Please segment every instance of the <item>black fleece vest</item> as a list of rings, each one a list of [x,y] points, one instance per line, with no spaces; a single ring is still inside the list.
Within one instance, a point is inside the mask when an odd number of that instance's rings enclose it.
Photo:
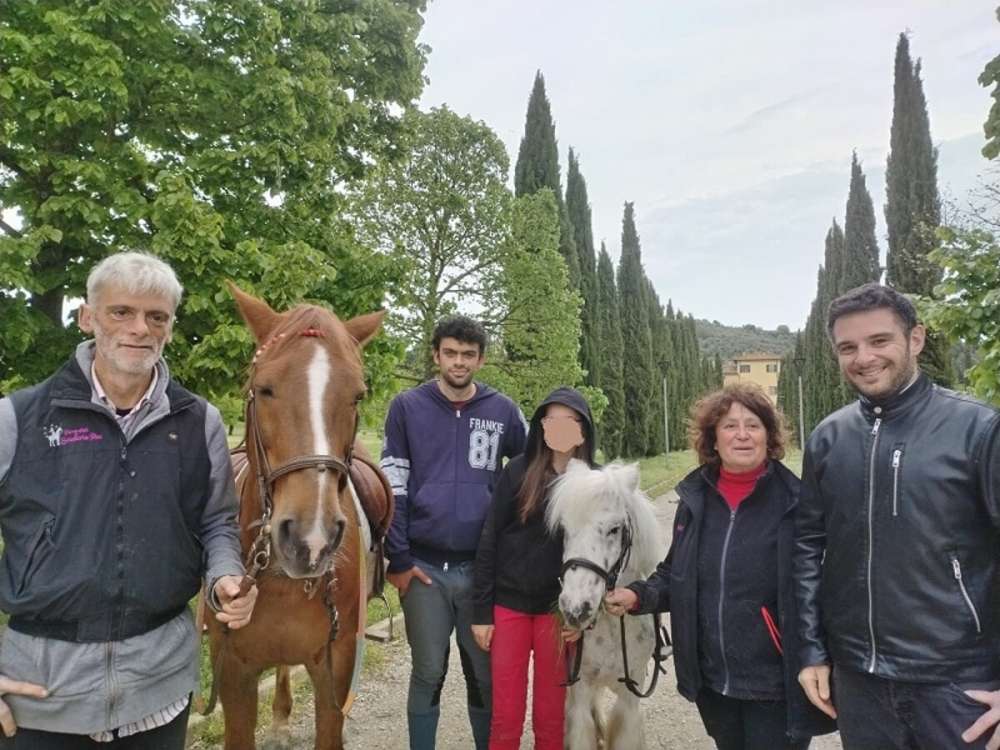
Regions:
[[[18,435],[14,460],[0,491],[0,525],[5,545],[0,565],[0,609],[12,616],[12,629],[73,641],[115,641],[145,632],[176,615],[198,591],[203,567],[202,545],[198,537],[202,512],[209,495],[210,462],[205,433],[206,403],[172,381],[167,386],[170,414],[143,429],[128,443],[113,416],[91,402],[91,386],[74,359],[43,383],[10,395],[17,419]]]

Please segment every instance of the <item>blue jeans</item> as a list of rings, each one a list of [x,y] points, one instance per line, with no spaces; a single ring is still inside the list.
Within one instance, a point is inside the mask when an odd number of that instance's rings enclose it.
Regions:
[[[992,728],[972,744],[965,744],[959,737],[989,708],[965,695],[965,689],[997,690],[1000,686],[1000,681],[970,684],[940,683],[918,683],[897,681],[835,667],[833,678],[834,704],[838,712],[838,725],[845,750],[942,750],[946,748],[964,748],[968,750],[982,750],[994,732]]]
[[[473,565],[471,561],[439,568],[415,559],[415,564],[430,577],[433,583],[429,586],[413,578],[402,601],[407,636],[411,651],[412,664],[407,707],[410,750],[434,750],[440,709],[440,696],[448,666],[451,634],[455,631],[467,688],[469,718],[477,750],[487,750],[491,717],[491,684],[489,654],[478,647],[472,635],[472,605]]]

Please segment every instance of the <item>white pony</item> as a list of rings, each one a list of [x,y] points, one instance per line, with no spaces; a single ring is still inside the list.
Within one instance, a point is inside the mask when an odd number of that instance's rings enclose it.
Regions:
[[[558,606],[567,625],[586,631],[577,648],[584,645],[578,680],[568,689],[566,708],[566,747],[570,750],[597,750],[601,739],[606,750],[639,750],[646,746],[638,698],[618,680],[625,675],[619,619],[607,613],[602,603],[609,586],[623,586],[649,575],[663,556],[663,543],[651,503],[639,489],[638,465],[611,464],[600,470],[591,469],[585,462],[573,459],[554,486],[546,516],[549,529],[564,534],[562,588]],[[655,643],[653,617],[627,617],[628,675],[643,686]],[[606,687],[618,695],[606,724],[601,720],[598,701]],[[609,581],[618,566],[616,581]]]

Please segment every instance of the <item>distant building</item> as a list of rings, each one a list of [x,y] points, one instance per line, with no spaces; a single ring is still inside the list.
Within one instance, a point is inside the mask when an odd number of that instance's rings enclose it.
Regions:
[[[773,402],[777,402],[778,382],[782,359],[780,355],[758,352],[751,352],[739,355],[731,360],[723,362],[723,377],[725,385],[742,382],[752,382],[760,385]]]

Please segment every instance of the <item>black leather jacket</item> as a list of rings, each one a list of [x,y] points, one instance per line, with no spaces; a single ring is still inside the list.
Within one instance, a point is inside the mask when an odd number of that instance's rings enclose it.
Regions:
[[[793,557],[803,665],[833,662],[841,667],[892,679],[923,682],[970,681],[1000,677],[1000,654],[993,588],[1000,548],[1000,412],[976,400],[933,385],[923,374],[909,388],[878,405],[863,399],[834,413],[816,428],[807,443]]]

